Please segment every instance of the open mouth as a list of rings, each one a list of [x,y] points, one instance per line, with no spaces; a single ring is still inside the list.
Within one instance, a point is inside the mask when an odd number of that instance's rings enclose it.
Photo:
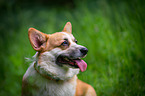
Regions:
[[[82,72],[86,70],[87,66],[86,62],[78,58],[74,59],[71,59],[65,56],[58,56],[57,61],[56,59],[56,63],[60,65],[61,66],[64,64],[68,65],[74,68],[79,68]]]

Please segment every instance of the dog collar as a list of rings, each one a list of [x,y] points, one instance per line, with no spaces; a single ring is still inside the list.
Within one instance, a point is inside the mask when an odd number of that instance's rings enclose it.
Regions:
[[[35,70],[45,78],[50,79],[48,80],[58,81],[62,81],[58,78],[53,78],[48,74],[47,73],[41,74],[39,71],[40,68],[37,67],[37,63],[38,65],[37,60],[34,64],[34,66]]]

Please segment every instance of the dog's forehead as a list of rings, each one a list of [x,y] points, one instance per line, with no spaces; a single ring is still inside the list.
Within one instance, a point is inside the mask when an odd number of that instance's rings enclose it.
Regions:
[[[57,32],[53,34],[51,34],[51,36],[54,40],[54,38],[57,39],[55,38],[62,40],[63,39],[74,40],[75,39],[73,35],[71,33],[65,32]]]

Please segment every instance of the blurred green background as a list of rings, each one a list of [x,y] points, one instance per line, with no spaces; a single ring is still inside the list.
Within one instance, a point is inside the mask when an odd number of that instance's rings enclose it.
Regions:
[[[30,62],[26,62],[24,57],[32,57],[35,53],[30,44],[28,38],[28,28],[33,27],[45,33],[52,33],[57,32],[62,30],[66,22],[69,21],[72,23],[73,28],[73,33],[77,40],[79,44],[86,46],[89,50],[87,57],[83,59],[88,63],[88,67],[86,71],[79,74],[78,78],[92,85],[95,89],[98,95],[99,96],[145,96],[145,4],[144,0],[1,0],[0,3],[0,96],[20,96],[21,92],[22,78],[28,67]]]

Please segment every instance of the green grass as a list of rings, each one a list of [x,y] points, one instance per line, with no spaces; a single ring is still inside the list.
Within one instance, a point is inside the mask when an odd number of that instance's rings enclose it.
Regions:
[[[34,7],[30,8],[23,8],[15,7],[15,11],[11,10],[12,5],[7,7],[7,12],[2,15],[0,26],[1,33],[0,44],[1,53],[0,58],[1,58],[0,77],[0,96],[20,96],[21,92],[22,77],[27,69],[29,65],[29,63],[25,61],[25,57],[32,57],[35,53],[30,44],[28,38],[28,28],[33,27],[43,32],[48,34],[56,32],[61,31],[67,21],[71,21],[73,28],[73,33],[77,40],[79,44],[86,46],[89,50],[87,57],[83,59],[87,62],[88,66],[86,71],[78,75],[79,79],[80,79],[92,85],[95,89],[98,95],[99,96],[143,96],[145,92],[145,40],[144,36],[145,36],[144,30],[145,24],[144,2],[133,0],[132,2],[126,1],[121,1],[117,2],[116,0],[111,1],[101,0],[96,1],[86,1],[82,2],[74,1],[77,6],[73,9],[66,7],[65,8],[59,7],[52,7],[48,8],[41,6]]]

